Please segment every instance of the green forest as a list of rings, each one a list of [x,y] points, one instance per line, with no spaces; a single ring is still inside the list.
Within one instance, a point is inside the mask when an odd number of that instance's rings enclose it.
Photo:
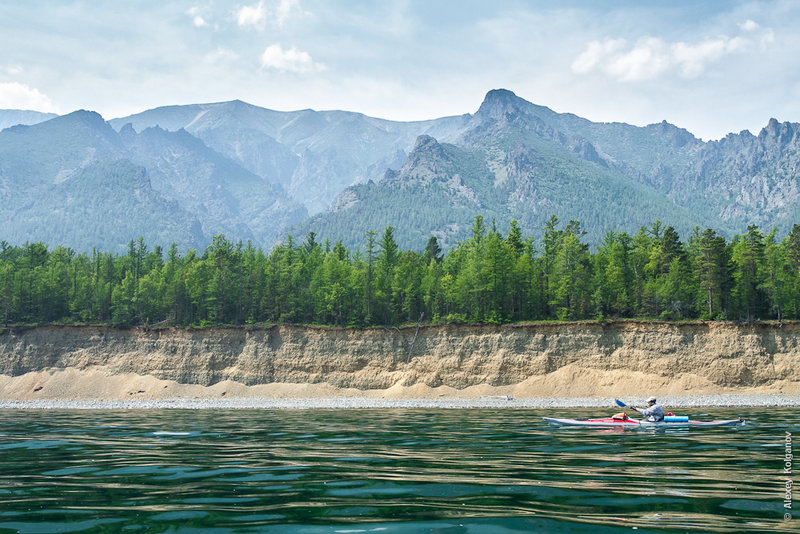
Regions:
[[[696,229],[683,243],[674,228],[657,221],[634,235],[610,230],[592,251],[577,220],[561,225],[555,215],[544,226],[541,242],[523,235],[517,222],[512,220],[506,236],[478,215],[473,221],[471,236],[444,254],[434,236],[417,251],[400,250],[391,227],[366,233],[362,250],[351,252],[340,243],[318,242],[313,232],[300,241],[290,237],[268,252],[218,235],[204,251],[180,254],[177,247],[149,249],[144,240],[130,241],[126,255],[99,251],[78,255],[71,248],[34,243],[14,247],[0,242],[0,318],[4,324],[108,324],[113,326],[304,324],[349,326],[394,325],[424,323],[498,323],[551,320],[608,320],[629,318],[671,320],[724,320],[743,321],[800,319],[800,224],[781,238],[775,229],[766,235],[755,225],[728,241],[712,229]]]

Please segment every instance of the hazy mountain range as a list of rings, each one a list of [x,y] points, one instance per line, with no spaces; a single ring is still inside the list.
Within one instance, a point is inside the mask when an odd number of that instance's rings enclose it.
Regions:
[[[40,241],[83,249],[119,250],[141,235],[152,244],[202,248],[218,233],[267,247],[287,234],[302,237],[311,230],[321,239],[343,240],[350,247],[363,248],[365,231],[392,225],[403,248],[421,249],[433,234],[447,246],[468,235],[474,215],[480,214],[503,230],[516,218],[525,232],[537,236],[550,215],[582,221],[589,242],[598,242],[608,229],[634,231],[659,219],[685,235],[696,226],[711,227],[726,235],[745,232],[747,224],[788,229],[800,214],[800,191],[797,176],[800,159],[799,124],[771,120],[757,136],[745,131],[708,143],[667,122],[640,127],[619,123],[596,123],[527,102],[506,90],[491,90],[476,113],[417,122],[394,122],[345,111],[274,111],[239,102],[163,107],[106,122],[96,113],[81,110],[61,117],[0,109],[0,125],[27,123],[0,131],[0,239],[13,243]]]
[[[26,125],[39,123],[57,117],[58,115],[51,113],[43,113],[34,111],[20,110],[0,110],[0,131],[9,127],[17,125]]]

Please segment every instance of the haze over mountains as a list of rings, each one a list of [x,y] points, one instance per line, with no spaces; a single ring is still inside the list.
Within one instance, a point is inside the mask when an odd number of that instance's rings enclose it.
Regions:
[[[34,124],[57,117],[57,115],[52,113],[43,113],[34,111],[20,110],[0,110],[0,130],[13,126],[22,124],[25,125]]]
[[[757,136],[746,131],[707,143],[666,122],[640,127],[619,123],[597,123],[532,104],[505,90],[490,91],[476,113],[417,122],[394,122],[345,111],[274,111],[239,102],[163,107],[107,122],[94,112],[79,111],[60,117],[0,110],[0,125],[23,122],[0,132],[0,239],[15,244],[33,240],[80,249],[124,250],[129,240],[143,236],[148,244],[203,249],[218,232],[268,248],[287,233],[302,238],[310,231],[353,248],[363,248],[366,232],[394,225],[398,242],[403,248],[422,249],[433,234],[447,247],[468,236],[474,216],[480,214],[503,230],[516,218],[525,233],[537,235],[550,215],[581,221],[589,242],[598,242],[607,230],[632,232],[659,219],[685,235],[696,226],[711,227],[728,236],[745,231],[748,224],[787,230],[800,214],[800,187],[797,176],[800,162],[800,124],[771,120]]]

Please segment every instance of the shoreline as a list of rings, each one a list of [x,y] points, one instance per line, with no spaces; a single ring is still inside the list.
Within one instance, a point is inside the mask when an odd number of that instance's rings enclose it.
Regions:
[[[516,398],[505,396],[490,396],[475,398],[398,398],[389,399],[361,396],[341,397],[267,398],[242,397],[238,398],[181,398],[150,400],[0,400],[0,410],[157,410],[170,409],[193,410],[245,410],[252,409],[285,410],[391,409],[539,409],[562,408],[606,408],[619,411],[612,398],[589,397],[561,398]],[[800,407],[800,394],[764,394],[730,393],[705,395],[665,396],[658,401],[669,409],[708,407],[720,408],[739,407]],[[644,405],[644,398],[625,398],[626,403]]]

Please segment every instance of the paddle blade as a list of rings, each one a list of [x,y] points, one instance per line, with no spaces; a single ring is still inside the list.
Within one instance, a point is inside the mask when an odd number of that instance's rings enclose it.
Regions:
[[[627,405],[621,401],[617,399],[614,399],[615,403],[620,407],[624,407],[623,408],[627,407]]]

